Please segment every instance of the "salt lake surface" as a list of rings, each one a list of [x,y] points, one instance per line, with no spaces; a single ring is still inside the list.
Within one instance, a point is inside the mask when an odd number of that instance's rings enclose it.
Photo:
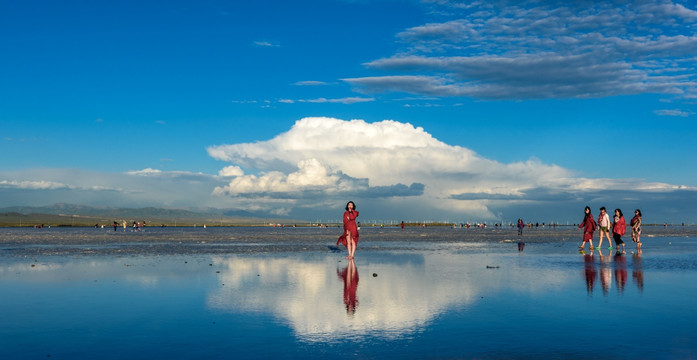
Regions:
[[[341,229],[333,228],[149,228],[143,232],[91,228],[0,229],[0,359],[4,359],[243,358],[327,358],[331,359],[432,358],[697,359],[697,227],[644,227],[643,251],[639,254],[628,236],[625,256],[606,249],[583,254],[576,251],[582,234],[575,228],[527,229],[522,239],[525,249],[519,253],[517,232],[513,229],[388,228],[364,227],[353,267],[334,246]]]

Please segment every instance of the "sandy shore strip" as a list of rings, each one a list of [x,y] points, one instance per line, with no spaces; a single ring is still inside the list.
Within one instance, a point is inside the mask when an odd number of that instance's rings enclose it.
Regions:
[[[261,227],[193,228],[149,228],[143,231],[84,228],[53,228],[49,229],[15,228],[0,228],[0,256],[59,255],[134,255],[254,253],[272,252],[345,251],[334,246],[341,229],[335,228],[277,228]],[[571,227],[526,229],[522,238],[517,237],[517,230],[510,228],[465,229],[457,228],[377,228],[362,228],[359,251],[390,250],[422,250],[425,246],[431,249],[464,243],[484,243],[501,244],[523,242],[530,244],[539,243],[580,243],[581,230]],[[652,238],[697,237],[697,226],[683,226],[663,227],[644,227],[642,238],[650,243]],[[625,242],[632,248],[631,238],[626,236]]]

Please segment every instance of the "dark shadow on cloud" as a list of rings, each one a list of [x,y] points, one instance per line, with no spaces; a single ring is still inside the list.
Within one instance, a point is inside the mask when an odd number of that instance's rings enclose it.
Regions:
[[[390,197],[402,197],[419,196],[423,194],[425,187],[425,185],[421,183],[413,183],[408,186],[400,183],[395,185],[370,187],[364,192],[357,193],[356,195],[363,197],[375,197],[379,198]]]
[[[633,210],[639,208],[644,213],[645,223],[677,223],[681,222],[694,223],[697,218],[697,190],[689,189],[681,189],[656,191],[618,190],[564,191],[540,188],[526,190],[522,195],[487,194],[479,193],[465,193],[451,196],[452,199],[467,201],[486,201],[489,209],[506,221],[522,217],[527,221],[570,223],[577,223],[582,220],[584,206],[590,206],[594,215],[597,215],[601,206],[611,209],[620,208],[626,216],[631,217]],[[534,218],[529,214],[535,214]]]
[[[290,200],[315,200],[327,198],[327,193],[325,189],[304,189],[306,190],[287,192],[280,192],[268,191],[258,192],[236,193],[232,194],[228,192],[228,196],[235,198],[254,199]]]
[[[413,183],[409,186],[402,184],[398,184],[387,186],[381,186],[371,187],[367,186],[367,180],[361,179],[352,179],[355,181],[364,185],[351,190],[341,191],[331,191],[325,188],[306,189],[298,191],[288,192],[275,192],[269,191],[261,192],[230,194],[234,197],[254,199],[255,198],[287,200],[324,200],[331,197],[350,197],[373,198],[402,197],[419,196],[423,194],[426,185],[419,183]]]
[[[529,201],[570,201],[579,200],[580,195],[578,191],[569,191],[554,189],[543,188],[539,187],[525,190],[519,194],[474,193],[465,193],[453,195],[449,198],[457,200],[480,200]]]
[[[181,171],[134,171],[126,173],[127,175],[134,176],[163,179],[174,180],[183,180],[191,182],[222,182],[219,178],[213,175],[206,174],[200,173],[196,173]]]

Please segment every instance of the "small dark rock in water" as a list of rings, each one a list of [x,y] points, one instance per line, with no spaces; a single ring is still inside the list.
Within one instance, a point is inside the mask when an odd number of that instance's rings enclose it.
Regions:
[[[487,265],[486,268],[491,269],[496,269],[500,267],[498,266],[491,266]]]
[[[209,266],[212,266],[214,264],[209,264]]]
[[[35,267],[35,264],[31,264],[31,267]]]
[[[377,277],[379,275],[377,273],[373,273],[372,275],[373,277]]]
[[[221,271],[217,271],[215,272],[219,274],[220,272]]]

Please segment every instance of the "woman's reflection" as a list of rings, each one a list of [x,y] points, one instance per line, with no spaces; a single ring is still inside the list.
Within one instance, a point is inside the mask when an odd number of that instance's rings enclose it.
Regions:
[[[607,255],[603,254],[602,250],[598,248],[598,252],[600,260],[600,277],[603,294],[604,296],[608,296],[609,291],[612,281],[612,272],[611,265],[612,255],[611,250]]]
[[[615,267],[615,279],[617,287],[618,292],[621,294],[623,291],[627,281],[627,273],[626,260],[625,256],[621,253],[617,252],[614,259]]]
[[[337,275],[344,281],[344,290],[343,297],[347,312],[350,316],[354,314],[358,305],[358,302],[356,294],[359,278],[357,268],[353,259],[350,259],[347,267],[342,270],[337,269]]]
[[[596,279],[597,275],[597,271],[595,265],[593,257],[593,250],[591,250],[589,254],[584,254],[584,260],[585,268],[584,272],[586,283],[588,295],[592,295],[593,289]]]
[[[633,265],[633,278],[638,288],[639,292],[643,292],[644,282],[642,264],[642,250],[638,248],[637,252],[632,255]]]

